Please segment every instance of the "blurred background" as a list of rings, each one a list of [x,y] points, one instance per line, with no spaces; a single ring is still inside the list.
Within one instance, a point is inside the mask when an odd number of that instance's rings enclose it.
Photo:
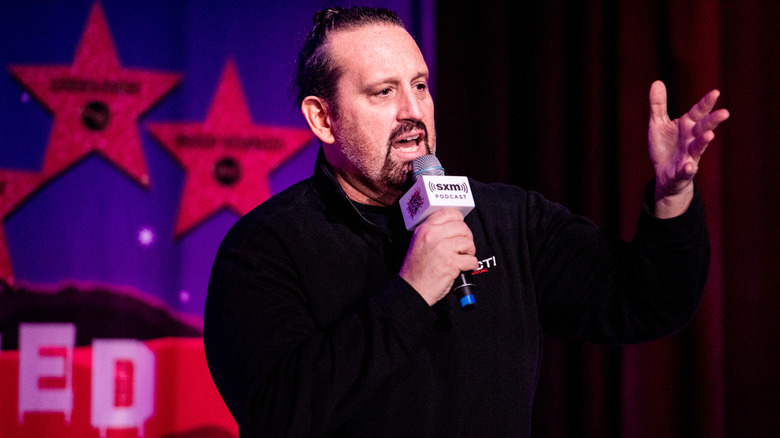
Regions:
[[[209,379],[201,343],[203,303],[211,264],[219,242],[238,217],[269,196],[310,175],[318,147],[294,103],[289,87],[295,57],[317,9],[358,2],[288,1],[154,1],[0,0],[0,285],[0,428],[5,436],[237,436],[236,427]],[[780,318],[779,185],[775,184],[780,120],[774,106],[780,100],[779,3],[767,1],[481,1],[388,0],[366,2],[396,10],[418,42],[431,68],[441,161],[449,173],[534,189],[628,240],[633,234],[643,188],[653,176],[646,149],[649,86],[657,78],[667,83],[670,117],[679,117],[711,88],[722,90],[720,103],[732,112],[705,155],[697,179],[707,210],[713,255],[704,301],[691,326],[674,336],[641,346],[597,346],[548,338],[534,421],[538,437],[765,437],[780,431],[780,375],[777,322]]]

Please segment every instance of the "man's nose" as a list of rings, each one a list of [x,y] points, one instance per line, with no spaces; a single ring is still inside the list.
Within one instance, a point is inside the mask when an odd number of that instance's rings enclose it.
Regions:
[[[399,119],[404,120],[410,120],[419,121],[423,119],[422,103],[421,98],[416,90],[412,89],[407,89],[401,96],[399,104]]]

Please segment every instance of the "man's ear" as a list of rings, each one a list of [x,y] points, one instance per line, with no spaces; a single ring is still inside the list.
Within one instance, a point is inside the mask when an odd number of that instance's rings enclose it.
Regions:
[[[330,109],[327,103],[319,97],[313,96],[308,96],[301,102],[301,110],[311,130],[323,143],[330,144],[334,143],[334,137],[331,124]]]

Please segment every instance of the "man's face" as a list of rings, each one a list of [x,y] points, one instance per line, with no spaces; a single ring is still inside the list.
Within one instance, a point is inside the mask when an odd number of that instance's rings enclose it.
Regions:
[[[338,32],[330,35],[331,54],[343,72],[337,86],[337,113],[332,115],[331,120],[334,143],[326,146],[326,154],[336,176],[348,195],[359,202],[388,205],[394,203],[402,194],[413,159],[425,154],[435,152],[434,107],[427,84],[428,74],[427,66],[417,45],[410,35],[401,27],[389,25],[369,25],[354,30]]]

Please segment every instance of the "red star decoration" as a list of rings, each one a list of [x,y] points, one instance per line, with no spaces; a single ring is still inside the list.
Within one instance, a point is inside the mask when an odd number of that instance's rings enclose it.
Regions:
[[[240,216],[271,196],[268,175],[307,144],[313,136],[308,129],[253,125],[234,62],[230,60],[226,66],[206,119],[204,123],[149,123],[149,129],[153,135],[185,168],[187,175],[175,231],[177,237],[184,233],[222,208],[228,208]]]
[[[0,169],[0,219],[5,219],[23,203],[35,191],[46,181],[40,173],[34,172],[10,170],[4,170]],[[3,227],[0,223],[0,279],[9,284],[14,284],[12,269],[9,256]]]
[[[91,153],[99,154],[144,186],[149,186],[149,176],[136,123],[137,119],[178,83],[180,74],[121,68],[100,2],[95,2],[92,7],[88,21],[71,66],[9,66],[11,73],[54,114],[54,121],[43,165],[44,176],[48,178],[56,175],[78,162]]]

